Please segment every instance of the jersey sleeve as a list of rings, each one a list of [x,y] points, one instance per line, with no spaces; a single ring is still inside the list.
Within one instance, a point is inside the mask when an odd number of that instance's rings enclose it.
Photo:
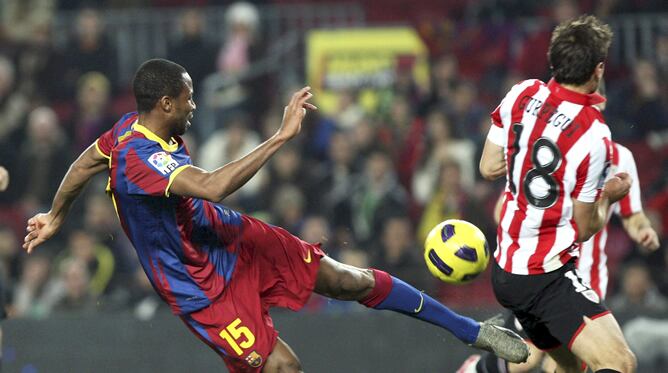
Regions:
[[[186,154],[170,153],[156,147],[145,147],[147,148],[130,149],[125,157],[125,179],[127,183],[128,194],[155,196],[156,197],[163,196],[170,197],[169,189],[176,176],[191,165],[190,159]]]
[[[505,147],[506,143],[506,137],[501,120],[500,111],[501,104],[491,113],[491,125],[487,137],[489,141],[501,147]]]
[[[631,188],[628,194],[619,201],[614,204],[613,208],[613,212],[623,218],[625,218],[642,211],[642,207],[639,181],[637,169],[632,153],[627,148],[614,144],[617,146],[619,153],[619,164],[616,172],[624,172],[628,173],[632,180]]]
[[[591,134],[589,152],[585,157],[577,169],[577,178],[575,190],[575,198],[579,201],[587,203],[594,203],[608,175],[611,157],[610,144],[609,136],[605,136],[601,130]]]
[[[101,135],[94,143],[97,151],[108,160],[111,156],[112,151],[118,137],[123,135],[126,132],[130,130],[132,125],[137,117],[137,113],[127,113],[108,130]]]
[[[113,145],[114,145],[113,128],[103,133],[95,142],[95,147],[99,154],[108,159],[110,158],[111,153]]]

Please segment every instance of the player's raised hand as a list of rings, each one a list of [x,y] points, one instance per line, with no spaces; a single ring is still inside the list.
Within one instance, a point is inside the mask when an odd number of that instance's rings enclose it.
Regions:
[[[61,224],[49,213],[40,213],[29,219],[26,230],[28,232],[24,239],[24,244],[21,246],[30,254],[34,248],[45,242],[55,234],[60,228]]]
[[[603,191],[608,197],[611,203],[613,203],[619,200],[628,194],[633,180],[628,173],[622,173],[618,173],[604,183]]]
[[[285,108],[282,123],[277,133],[283,139],[288,140],[300,133],[302,121],[306,113],[306,109],[313,110],[317,110],[316,106],[307,101],[313,97],[313,95],[310,91],[312,87],[306,86],[293,94],[289,103]]]

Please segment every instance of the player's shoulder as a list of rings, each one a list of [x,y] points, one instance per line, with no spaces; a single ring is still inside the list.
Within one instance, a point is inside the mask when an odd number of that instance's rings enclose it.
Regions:
[[[518,95],[525,91],[529,89],[539,89],[542,87],[547,87],[546,83],[538,79],[527,79],[519,82],[512,86],[507,95]]]
[[[619,155],[620,162],[623,161],[628,161],[635,162],[634,159],[633,155],[630,149],[619,143],[615,142],[614,145]]]

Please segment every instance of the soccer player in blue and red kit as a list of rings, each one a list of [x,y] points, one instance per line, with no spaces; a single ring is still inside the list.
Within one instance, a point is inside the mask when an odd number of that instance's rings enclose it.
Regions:
[[[494,353],[513,362],[526,361],[528,348],[517,335],[505,329],[458,315],[432,298],[404,282],[380,270],[357,268],[337,262],[324,254],[319,245],[305,242],[282,229],[216,204],[247,182],[280,147],[299,133],[306,110],[317,109],[307,101],[313,96],[307,86],[294,94],[285,109],[281,127],[273,136],[242,158],[210,172],[193,166],[187,149],[180,136],[188,129],[195,107],[191,78],[182,66],[166,60],[156,59],[145,62],[137,71],[132,84],[138,112],[125,115],[93,144],[72,164],[54,198],[51,211],[29,219],[24,247],[29,253],[59,230],[74,200],[92,176],[109,169],[109,191],[123,228],[135,248],[143,268],[156,291],[193,333],[220,355],[231,372],[301,372],[300,362],[288,345],[279,338],[268,312],[270,307],[276,306],[299,310],[314,292],[336,299],[357,301],[371,308],[400,312],[446,329],[463,342]]]

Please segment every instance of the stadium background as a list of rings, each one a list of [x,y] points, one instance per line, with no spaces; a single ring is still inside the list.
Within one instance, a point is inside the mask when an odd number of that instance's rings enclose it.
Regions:
[[[166,57],[185,65],[194,79],[197,110],[187,141],[196,164],[210,169],[242,155],[268,136],[279,125],[286,93],[306,82],[314,86],[324,111],[308,116],[301,135],[278,153],[248,185],[226,200],[225,204],[282,226],[309,241],[322,241],[329,254],[347,263],[386,269],[435,295],[452,308],[481,317],[498,312],[489,284],[489,271],[468,286],[446,286],[431,278],[421,260],[422,241],[429,227],[446,218],[463,218],[480,226],[494,246],[493,206],[503,184],[482,181],[476,167],[489,122],[488,115],[512,84],[527,77],[549,78],[545,55],[554,23],[582,12],[597,14],[611,24],[616,35],[605,67],[609,102],[605,114],[615,139],[632,150],[638,166],[645,210],[662,240],[662,249],[647,256],[638,251],[614,219],[608,244],[611,279],[608,303],[625,324],[644,315],[664,320],[654,331],[668,330],[668,252],[664,232],[668,232],[668,4],[658,0],[551,1],[541,2],[514,0],[307,2],[283,0],[241,3],[211,0],[4,0],[0,9],[0,164],[11,172],[10,188],[0,195],[0,267],[9,317],[3,324],[3,369],[18,372],[148,371],[199,371],[219,369],[218,357],[188,333],[157,298],[148,284],[104,192],[105,176],[93,181],[76,205],[64,232],[29,257],[20,250],[26,218],[47,208],[70,161],[135,104],[129,88],[133,72],[145,58]],[[368,312],[363,307],[314,297],[301,313],[274,312],[281,335],[294,347],[309,372],[452,372],[471,350],[434,328],[389,314]],[[662,361],[640,361],[649,370],[668,372],[667,347]]]

